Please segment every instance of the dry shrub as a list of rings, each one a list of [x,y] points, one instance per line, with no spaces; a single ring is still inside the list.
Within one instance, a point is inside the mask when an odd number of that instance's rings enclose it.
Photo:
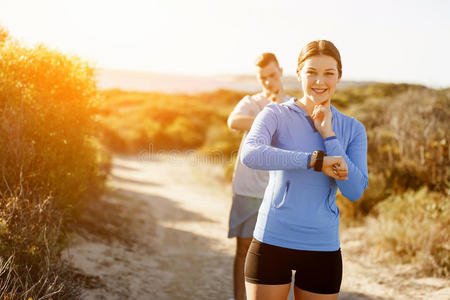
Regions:
[[[379,119],[381,124],[372,130],[370,135],[371,147],[369,151],[372,156],[372,166],[376,168],[376,172],[382,172],[391,184],[391,188],[400,191],[410,188],[416,189],[426,184],[432,190],[444,192],[450,176],[449,168],[450,164],[449,141],[450,134],[447,127],[450,116],[450,99],[437,91],[428,90],[420,92],[415,91],[407,92],[398,96],[394,103],[388,104]]]
[[[378,217],[369,217],[368,222],[369,227],[368,238],[370,248],[374,250],[382,260],[404,263],[417,263],[421,265],[425,275],[450,276],[450,199],[440,193],[429,191],[427,187],[423,187],[417,191],[410,190],[400,195],[392,196],[378,204],[375,208],[378,213]]]
[[[0,207],[0,283],[0,298],[15,299],[47,299],[51,297],[55,299],[71,299],[78,294],[78,290],[70,280],[71,275],[66,266],[59,258],[59,253],[65,245],[65,240],[61,230],[61,226],[64,218],[59,211],[52,207],[52,197],[32,200],[15,197],[13,198],[1,198]]]
[[[387,188],[388,184],[384,176],[379,173],[369,173],[369,181],[368,188],[366,189],[362,198],[355,202],[351,202],[338,191],[336,198],[336,202],[339,208],[342,221],[348,225],[355,224],[361,224],[366,216],[372,213],[373,206],[382,201],[389,196],[389,191]]]
[[[447,129],[450,116],[450,100],[448,92],[428,89],[415,86],[408,87],[404,85],[393,89],[391,97],[386,89],[393,85],[385,85],[380,93],[372,89],[372,94],[385,97],[367,97],[359,103],[353,103],[349,110],[348,114],[354,116],[366,126],[368,140],[368,154],[369,184],[362,198],[355,203],[349,204],[337,199],[341,204],[343,216],[361,218],[371,213],[374,206],[386,199],[389,195],[400,194],[409,189],[417,190],[423,186],[446,195],[449,182],[450,171],[449,133]]]

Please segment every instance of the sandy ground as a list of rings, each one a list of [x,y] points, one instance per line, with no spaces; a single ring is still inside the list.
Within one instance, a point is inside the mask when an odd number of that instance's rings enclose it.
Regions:
[[[209,163],[194,154],[166,154],[157,156],[127,157],[114,157],[113,170],[108,185],[112,190],[103,200],[122,208],[122,213],[130,220],[122,225],[130,230],[126,234],[132,242],[124,243],[113,235],[109,241],[78,235],[74,236],[73,245],[64,252],[64,256],[88,278],[95,279],[94,284],[84,285],[82,299],[228,299],[232,297],[232,265],[235,244],[233,239],[227,239],[228,214],[231,203],[231,186],[222,184],[222,166]],[[407,265],[387,266],[376,262],[365,255],[364,246],[361,242],[365,229],[361,227],[349,229],[341,228],[341,244],[344,266],[344,273],[339,300],[395,299],[450,299],[450,280],[435,278],[416,278],[414,266]],[[99,210],[98,215],[100,221],[107,211]]]

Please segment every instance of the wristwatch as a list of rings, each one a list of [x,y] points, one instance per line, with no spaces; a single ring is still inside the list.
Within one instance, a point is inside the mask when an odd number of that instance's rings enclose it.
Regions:
[[[320,172],[321,172],[323,163],[323,157],[327,155],[326,152],[325,152],[321,150],[317,150],[312,153],[311,160],[312,160],[315,158],[314,170]]]

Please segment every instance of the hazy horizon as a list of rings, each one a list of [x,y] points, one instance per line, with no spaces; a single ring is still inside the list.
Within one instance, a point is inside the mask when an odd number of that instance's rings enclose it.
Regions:
[[[343,80],[358,81],[401,82],[426,85],[435,88],[448,87],[450,81],[446,70],[450,68],[450,61],[446,56],[450,49],[450,21],[450,2],[441,0],[432,1],[404,0],[395,1],[383,0],[372,2],[352,0],[315,2],[254,0],[233,0],[222,2],[200,0],[184,1],[180,0],[146,1],[131,0],[126,3],[102,0],[94,1],[85,0],[73,1],[44,0],[40,1],[24,0],[5,0],[0,2],[0,24],[6,27],[14,37],[28,44],[42,43],[66,53],[79,55],[100,68],[128,70],[184,75],[217,76],[213,74],[253,74],[255,57],[263,52],[275,52],[286,75],[295,75],[299,51],[309,41],[323,39],[331,40],[340,51],[343,64]]]
[[[99,68],[96,73],[96,77],[98,81],[98,87],[101,89],[119,89],[131,91],[140,91],[147,92],[158,91],[168,93],[190,93],[210,92],[219,89],[226,89],[247,92],[256,92],[261,90],[260,86],[254,74],[233,74],[199,75],[173,74],[141,71],[109,69]],[[283,83],[285,90],[301,90],[301,86],[294,75],[283,76]],[[353,86],[372,83],[376,81],[366,81],[342,80],[338,85],[338,89]]]

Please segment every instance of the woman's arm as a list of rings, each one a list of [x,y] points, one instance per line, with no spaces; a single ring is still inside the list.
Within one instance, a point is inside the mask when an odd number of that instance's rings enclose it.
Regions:
[[[248,167],[255,169],[266,170],[307,169],[310,163],[310,159],[312,153],[286,150],[271,146],[272,138],[278,125],[278,119],[276,113],[277,108],[275,103],[270,103],[258,114],[244,142],[241,152],[241,162]]]
[[[356,124],[355,132],[349,144],[346,153],[343,149],[342,145],[336,137],[324,140],[327,155],[338,156],[343,156],[348,168],[348,180],[336,180],[338,186],[342,194],[351,201],[355,201],[361,198],[368,184],[367,150],[367,137],[365,128],[361,122],[357,121]]]

